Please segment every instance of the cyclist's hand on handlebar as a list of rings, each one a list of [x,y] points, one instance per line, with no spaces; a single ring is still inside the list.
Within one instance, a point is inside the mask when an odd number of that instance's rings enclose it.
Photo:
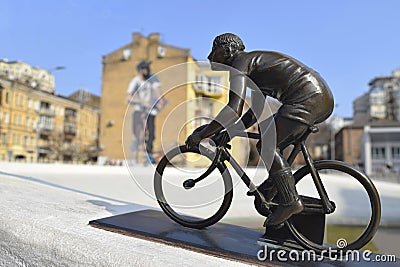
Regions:
[[[185,142],[187,148],[190,149],[198,145],[202,139],[202,138],[199,133],[195,131],[195,132],[188,137]]]
[[[216,146],[220,145],[224,136],[225,135],[226,135],[228,139],[227,138],[227,143],[231,140],[229,136],[226,131],[223,131],[221,132],[217,134],[216,134],[211,138],[213,142],[214,142]]]
[[[195,129],[191,135],[186,139],[185,143],[187,148],[190,149],[198,145],[203,138],[201,137],[200,133],[204,128],[208,126],[208,124],[205,124]]]
[[[194,130],[192,134],[201,132],[204,128],[208,126],[208,124],[207,124],[200,126]]]

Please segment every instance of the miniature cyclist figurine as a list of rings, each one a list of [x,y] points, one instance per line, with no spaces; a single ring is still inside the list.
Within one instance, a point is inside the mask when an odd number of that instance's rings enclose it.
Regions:
[[[269,132],[261,132],[261,139],[257,144],[257,148],[263,160],[267,161],[265,152],[273,153],[273,158],[269,173],[269,178],[257,188],[265,195],[273,191],[272,188],[276,188],[279,204],[277,208],[266,220],[265,225],[279,225],[293,215],[302,211],[304,207],[295,187],[295,182],[290,166],[282,154],[282,150],[298,139],[312,126],[325,120],[331,115],[334,105],[332,93],[324,80],[318,73],[291,57],[277,52],[261,51],[245,52],[242,40],[237,36],[231,33],[226,33],[216,37],[213,42],[212,52],[208,56],[212,69],[218,70],[218,63],[229,66],[237,70],[237,74],[230,75],[229,101],[212,122],[205,126],[193,132],[186,140],[186,144],[189,148],[198,145],[202,139],[213,136],[225,128],[241,124],[247,129],[257,121],[256,112],[249,109],[241,118],[246,92],[246,78],[250,78],[258,87],[264,97],[269,96],[274,98],[281,102],[281,106],[273,117],[259,123],[269,125],[270,120],[274,120],[276,132],[276,147],[269,151],[261,151],[266,149],[262,144],[263,137]]]

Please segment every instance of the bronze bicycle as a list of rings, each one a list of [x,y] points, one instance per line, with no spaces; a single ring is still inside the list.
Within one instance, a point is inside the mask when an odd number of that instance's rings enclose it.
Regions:
[[[158,164],[154,176],[154,188],[158,203],[167,216],[176,222],[186,227],[200,229],[210,226],[221,220],[228,210],[232,202],[233,194],[233,183],[230,171],[234,170],[253,194],[255,198],[254,203],[256,210],[263,216],[267,216],[278,204],[275,196],[269,203],[266,198],[257,188],[243,169],[228,151],[231,147],[226,131],[221,142],[211,149],[201,144],[197,148],[189,149],[185,146],[178,146],[168,151]],[[319,243],[303,233],[301,227],[295,224],[293,216],[283,224],[289,229],[294,240],[304,248],[314,250],[318,252],[329,249],[344,250],[353,250],[362,248],[372,239],[377,230],[381,215],[381,205],[378,193],[370,178],[360,171],[346,163],[334,160],[313,160],[305,144],[306,139],[310,134],[318,131],[317,126],[311,126],[303,137],[295,142],[292,150],[287,160],[292,165],[296,157],[300,152],[303,156],[306,164],[294,173],[297,189],[303,181],[315,188],[316,194],[312,196],[301,194],[305,207],[301,214],[305,216],[310,215],[325,216],[337,212],[337,204],[329,195],[322,177],[334,177],[332,179],[343,179],[344,183],[348,183],[350,190],[353,183],[362,190],[348,191],[358,200],[368,207],[368,218],[359,219],[363,222],[363,227],[357,227],[358,231],[352,240],[347,240],[346,246],[339,244],[329,244],[327,240]],[[194,206],[202,208],[203,204],[195,203],[194,191],[199,189],[198,196],[210,196],[210,201],[215,207],[210,214],[200,213],[195,216],[188,214]],[[193,159],[197,162],[201,159],[208,159],[207,168],[201,169],[191,168],[182,175],[176,173]],[[229,138],[240,137],[255,139],[260,139],[260,134],[241,131],[237,131]],[[221,186],[220,197],[211,198],[211,195],[217,195],[213,192],[218,182]],[[356,192],[365,195],[364,200],[355,196]],[[207,179],[213,179],[206,187]],[[174,182],[167,182],[169,176]],[[219,171],[218,175],[212,174]],[[228,169],[226,162],[230,165]],[[182,191],[182,196],[178,193]],[[208,211],[212,209],[204,209]]]

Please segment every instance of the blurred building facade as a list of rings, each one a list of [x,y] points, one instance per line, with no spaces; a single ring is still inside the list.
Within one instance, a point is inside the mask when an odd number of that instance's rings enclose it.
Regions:
[[[391,76],[378,77],[373,79],[369,82],[369,91],[353,101],[354,122],[341,128],[335,136],[335,141],[336,159],[341,160],[353,165],[357,166],[368,174],[376,177],[395,176],[400,174],[400,70],[394,70]]]
[[[368,92],[358,98],[353,102],[354,120],[357,121],[361,121],[372,118],[400,121],[400,69],[398,69],[393,71],[391,76],[385,76],[372,79],[369,83],[370,87]]]
[[[0,160],[14,161],[18,160],[28,162],[78,162],[95,161],[98,153],[98,134],[100,111],[99,105],[89,105],[64,96],[55,95],[55,87],[53,74],[45,70],[31,67],[29,64],[21,62],[8,62],[4,60],[0,62],[1,67],[0,72]],[[92,98],[100,98],[93,95]]]
[[[55,90],[55,80],[53,75],[47,70],[40,68],[34,67],[24,62],[18,61],[11,61],[0,59],[0,76],[9,80],[14,80],[22,82],[27,85],[35,89],[43,91],[49,93],[54,94]]]

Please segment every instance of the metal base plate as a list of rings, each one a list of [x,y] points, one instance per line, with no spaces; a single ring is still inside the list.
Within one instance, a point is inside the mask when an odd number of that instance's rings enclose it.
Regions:
[[[120,233],[122,234],[175,246],[201,253],[231,260],[259,265],[278,266],[310,266],[310,262],[291,262],[290,260],[283,262],[277,260],[269,261],[260,261],[257,256],[260,250],[264,249],[265,244],[272,249],[296,250],[301,248],[292,243],[290,246],[286,244],[262,238],[264,231],[256,230],[238,226],[221,223],[218,223],[205,229],[199,230],[186,228],[170,220],[165,214],[160,211],[152,210],[144,210],[90,221],[89,225],[105,230]],[[325,259],[321,262],[313,262],[311,266],[323,266],[326,264],[341,266],[347,265],[347,263],[341,262],[333,262]],[[350,263],[351,266],[366,266],[367,262]]]

